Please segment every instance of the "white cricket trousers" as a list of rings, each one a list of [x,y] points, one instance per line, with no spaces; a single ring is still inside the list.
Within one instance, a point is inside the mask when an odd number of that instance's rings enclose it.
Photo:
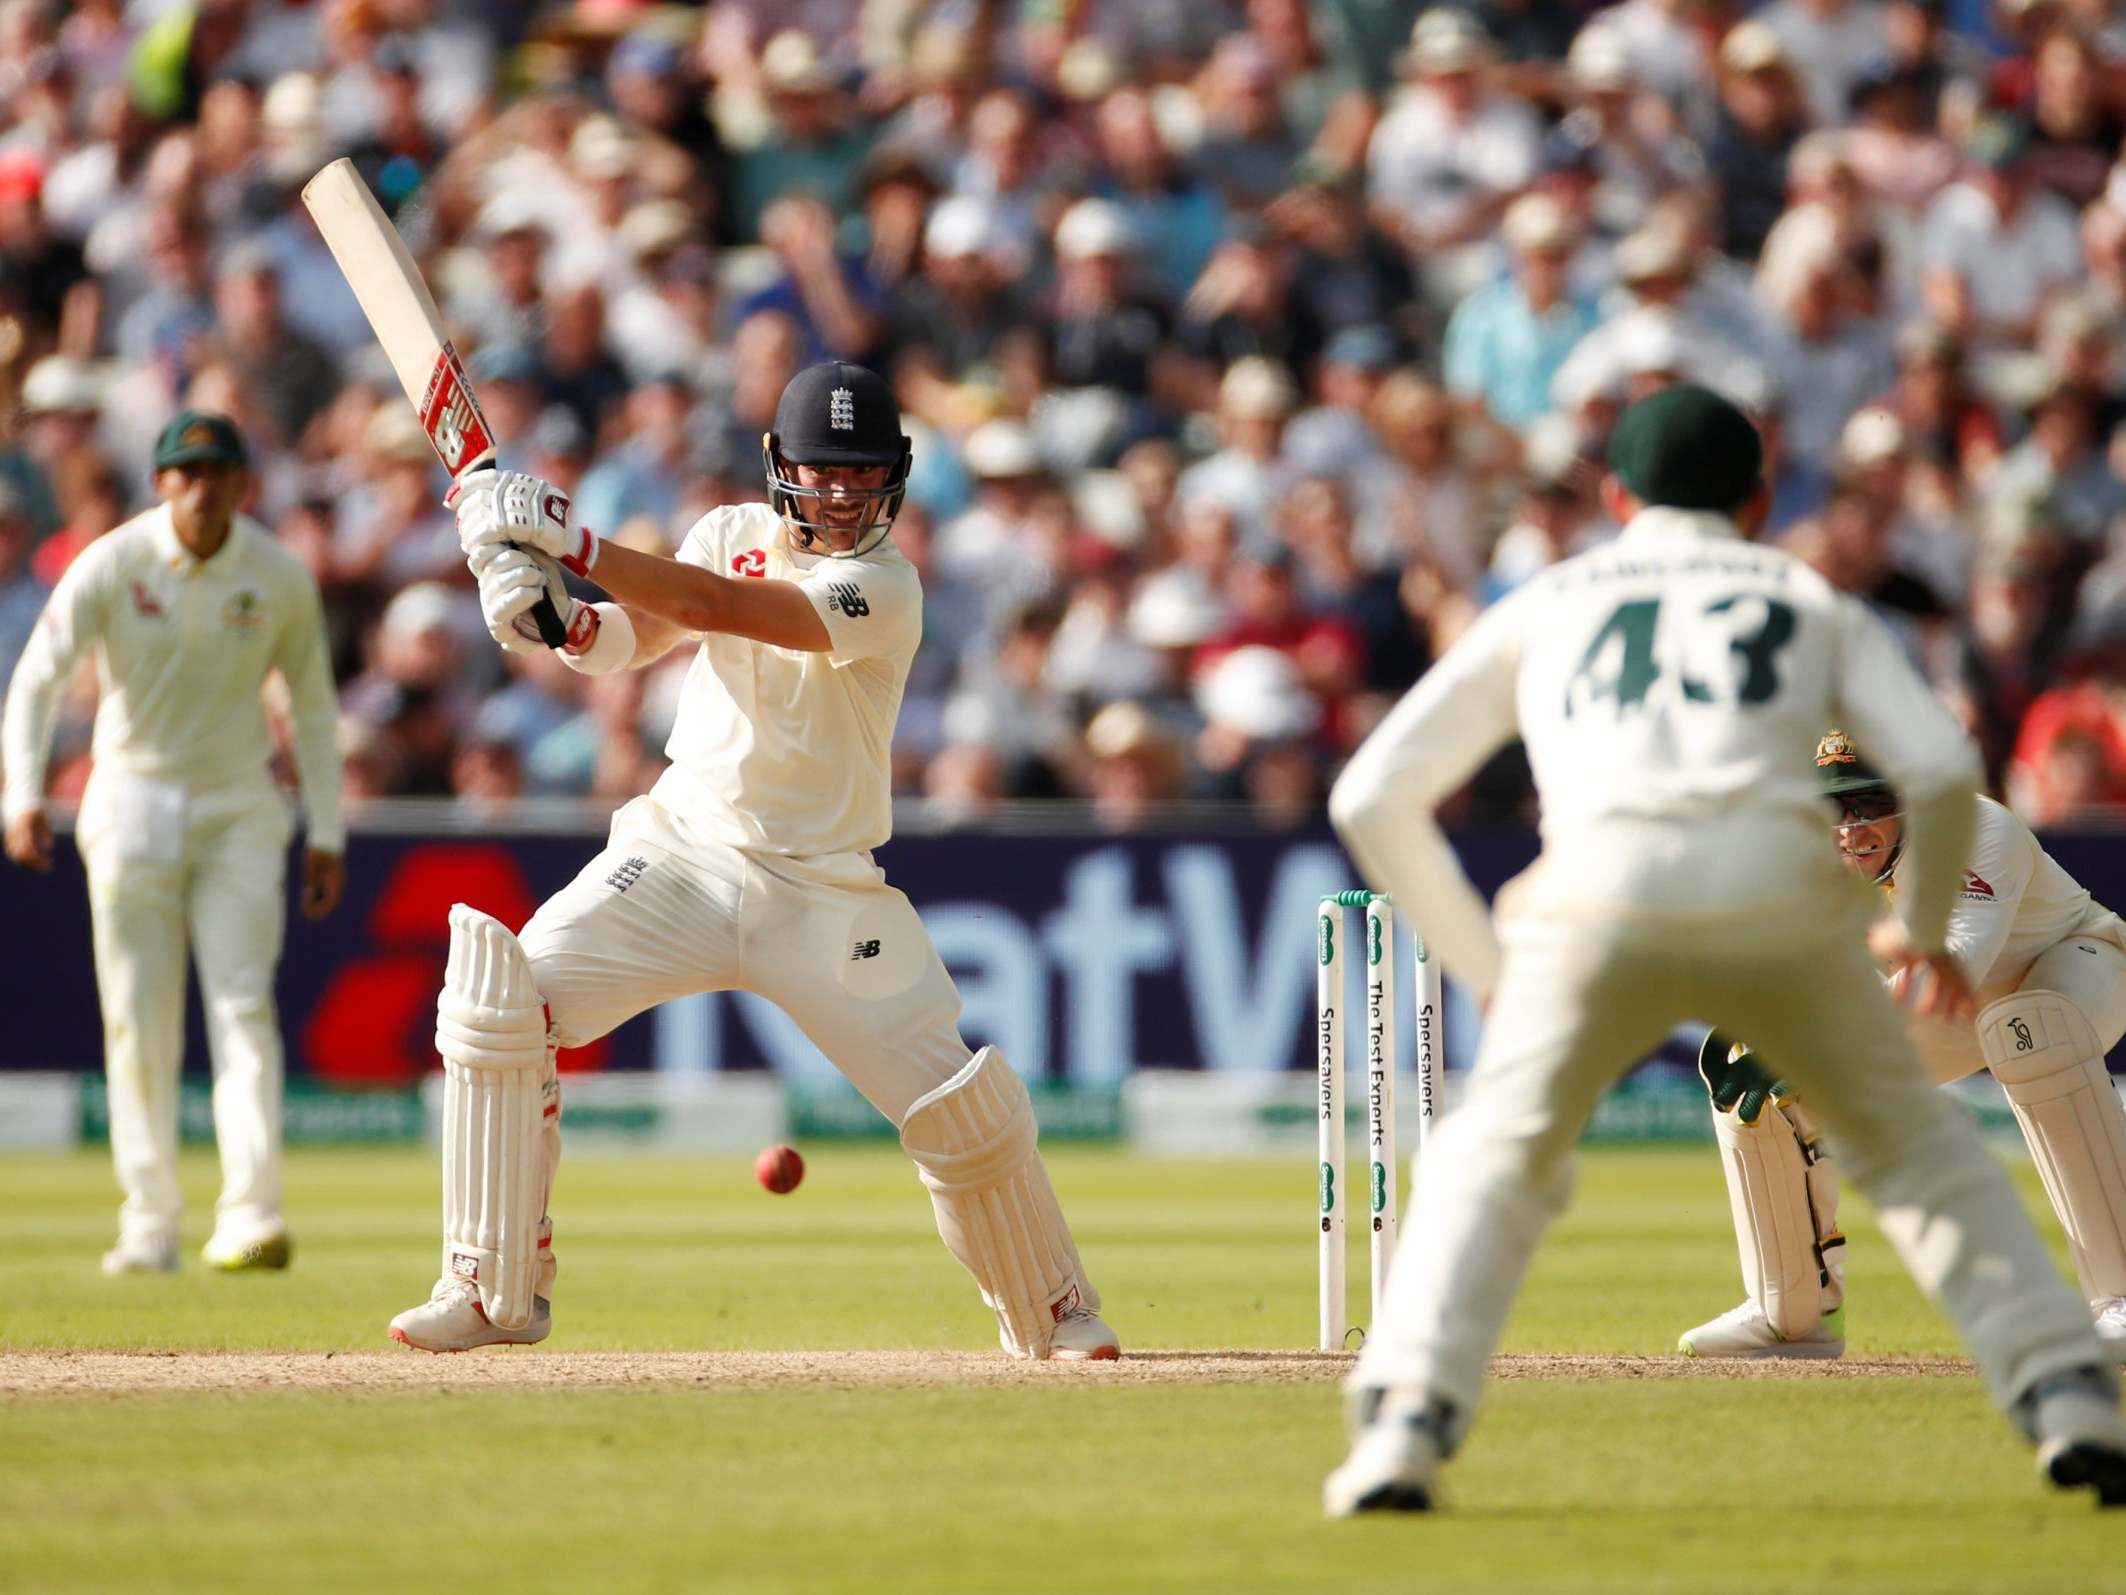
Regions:
[[[644,795],[616,813],[607,846],[533,915],[520,936],[560,1045],[582,1045],[650,1007],[698,992],[733,989],[755,992],[785,1010],[823,1054],[898,1128],[916,1100],[958,1074],[972,1056],[957,1031],[961,1000],[913,907],[864,853],[796,859],[695,842],[655,798]]]
[[[1418,1169],[1381,1321],[1366,1340],[1352,1383],[1420,1389],[1474,1412],[1486,1367],[1537,1243],[1570,1197],[1573,1150],[1601,1094],[1681,1022],[1698,1020],[1747,1037],[1781,1067],[1835,1140],[1850,1177],[1873,1201],[1881,1227],[1920,1286],[1951,1317],[2002,1405],[2047,1374],[2103,1360],[2086,1307],[2048,1259],[2005,1172],[1984,1148],[1965,1108],[1930,1084],[1865,944],[1867,894],[1841,875],[1833,854],[1785,858],[1785,896],[1720,904],[1732,877],[1749,874],[1760,893],[1782,873],[1777,864],[1708,852],[1671,830],[1658,877],[1674,884],[1699,865],[1700,910],[1639,915],[1589,902],[1565,909],[1552,884],[1573,874],[1619,882],[1651,847],[1627,825],[1584,840],[1599,851],[1537,864],[1553,883],[1501,895],[1502,973],[1464,1103],[1444,1119]],[[1645,902],[1638,889],[1611,902]]]
[[[295,821],[285,798],[264,778],[204,792],[101,767],[90,777],[76,828],[88,878],[115,1172],[122,1191],[121,1237],[174,1240],[181,1208],[177,1163],[187,953],[196,961],[213,1073],[213,1115],[223,1177],[216,1224],[265,1228],[280,1221],[283,1054],[272,987],[284,932],[286,856]]]

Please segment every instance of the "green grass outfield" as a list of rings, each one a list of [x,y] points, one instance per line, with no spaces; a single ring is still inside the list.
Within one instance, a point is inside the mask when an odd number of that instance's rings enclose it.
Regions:
[[[388,1590],[473,1585],[500,1590],[1037,1591],[1773,1591],[2126,1591],[2126,1519],[2047,1492],[1968,1374],[1872,1368],[1848,1376],[1740,1377],[1651,1358],[1738,1294],[1725,1199],[1709,1148],[1589,1153],[1576,1206],[1540,1257],[1505,1349],[1622,1360],[1514,1365],[1451,1477],[1448,1513],[1425,1519],[1324,1524],[1318,1484],[1342,1449],[1331,1361],[1307,1358],[1141,1359],[1112,1368],[1004,1368],[970,1285],[941,1250],[913,1174],[891,1148],[815,1146],[801,1191],[770,1198],[738,1160],[571,1158],[561,1173],[557,1333],[543,1348],[428,1359],[383,1342],[383,1321],[424,1292],[435,1268],[435,1164],[410,1151],[300,1152],[288,1172],[298,1260],[287,1276],[212,1275],[104,1281],[95,1270],[115,1205],[101,1156],[0,1158],[0,1590]],[[1314,1342],[1313,1172],[1307,1162],[1162,1162],[1063,1148],[1051,1161],[1110,1316],[1131,1349],[1298,1350]],[[1948,1332],[1901,1276],[1852,1196],[1852,1357],[1868,1362],[1952,1353]],[[785,1360],[765,1374],[731,1353],[863,1349],[899,1358]],[[302,1352],[293,1357],[56,1358],[101,1348],[187,1354]],[[212,1161],[187,1155],[186,1189],[197,1214],[211,1207]],[[1364,1253],[1353,1235],[1354,1319],[1363,1321]]]

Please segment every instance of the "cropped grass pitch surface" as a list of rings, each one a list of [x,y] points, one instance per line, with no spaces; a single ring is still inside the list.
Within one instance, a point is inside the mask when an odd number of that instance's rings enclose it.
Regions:
[[[891,1148],[814,1145],[803,1191],[777,1200],[754,1185],[747,1161],[570,1157],[560,1176],[556,1334],[544,1347],[431,1358],[385,1343],[384,1320],[425,1291],[435,1268],[435,1165],[414,1151],[297,1152],[288,1171],[297,1265],[287,1276],[216,1276],[196,1264],[214,1191],[211,1157],[187,1154],[187,1268],[176,1278],[101,1279],[115,1202],[100,1155],[0,1159],[0,1195],[13,1229],[0,1266],[0,1590],[366,1590],[470,1582],[515,1590],[1246,1591],[2041,1591],[2126,1589],[2126,1525],[2043,1491],[1939,1321],[1904,1280],[1854,1197],[1850,1365],[1732,1370],[1668,1357],[1675,1335],[1738,1296],[1724,1192],[1709,1149],[1590,1152],[1575,1209],[1537,1260],[1477,1435],[1451,1474],[1448,1515],[1419,1520],[1322,1523],[1317,1489],[1341,1451],[1335,1357],[1316,1353],[1309,1161],[1151,1162],[1112,1152],[1053,1150],[1055,1176],[1126,1347],[1141,1354],[1111,1368],[1005,1364],[971,1288],[937,1243],[915,1175]],[[1363,1322],[1363,1268],[1353,1268],[1352,1321]]]

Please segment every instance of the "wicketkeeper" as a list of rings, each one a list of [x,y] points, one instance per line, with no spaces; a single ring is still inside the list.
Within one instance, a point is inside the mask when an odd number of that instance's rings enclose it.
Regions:
[[[2126,1029],[2126,924],[2073,880],[2008,809],[1981,796],[1976,839],[1949,914],[1945,940],[1981,1004],[1974,1024],[1913,1016],[1912,1033],[1931,1079],[1944,1083],[1989,1068],[2008,1098],[2062,1226],[2101,1337],[2126,1354],[2126,1115],[2104,1060]],[[1844,1237],[1837,1227],[1838,1183],[1831,1159],[1803,1102],[1774,1077],[1775,1066],[1714,1031],[1700,1053],[1736,1229],[1747,1300],[1679,1338],[1682,1352],[1703,1357],[1838,1357],[1845,1346]],[[1902,797],[1842,731],[1823,736],[1815,754],[1823,790],[1839,808],[1838,840],[1845,864],[1877,887],[1892,909],[1909,878]]]

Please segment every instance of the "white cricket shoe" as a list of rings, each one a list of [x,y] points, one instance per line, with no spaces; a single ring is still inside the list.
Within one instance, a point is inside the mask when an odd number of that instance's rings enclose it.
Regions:
[[[1117,1360],[1120,1356],[1119,1340],[1114,1330],[1096,1313],[1081,1306],[1070,1309],[1058,1319],[1049,1355],[1052,1360],[1073,1361]]]
[[[439,1280],[429,1300],[397,1315],[387,1328],[390,1338],[414,1348],[435,1353],[455,1353],[490,1345],[534,1344],[544,1340],[551,1331],[550,1304],[546,1298],[535,1295],[530,1320],[522,1327],[514,1330],[498,1327],[489,1319],[474,1287],[448,1277]]]
[[[1678,1350],[1685,1356],[1705,1358],[1748,1358],[1838,1359],[1845,1351],[1845,1314],[1843,1305],[1822,1315],[1817,1325],[1806,1335],[1790,1339],[1781,1336],[1754,1302],[1747,1301],[1679,1337]]]
[[[2103,1344],[2120,1362],[2126,1363],[2126,1297],[2113,1297],[2093,1301],[2091,1305],[2096,1333]]]
[[[286,1269],[292,1258],[292,1243],[285,1229],[276,1225],[270,1228],[225,1232],[218,1227],[202,1249],[201,1258],[207,1266],[225,1272]]]
[[[1332,1519],[1374,1512],[1426,1513],[1435,1507],[1434,1481],[1445,1454],[1442,1411],[1437,1403],[1426,1403],[1411,1392],[1375,1389],[1359,1392],[1355,1409],[1362,1415],[1347,1459],[1326,1478],[1323,1489],[1324,1513]]]
[[[2114,1370],[2092,1365],[2043,1380],[2017,1403],[2018,1413],[2036,1442],[2038,1470],[2059,1489],[2094,1488],[2103,1507],[2126,1506],[2126,1421],[2120,1417],[2118,1380]]]
[[[136,1273],[176,1272],[179,1264],[174,1236],[123,1236],[117,1245],[102,1256],[101,1269],[106,1276],[114,1277]]]

